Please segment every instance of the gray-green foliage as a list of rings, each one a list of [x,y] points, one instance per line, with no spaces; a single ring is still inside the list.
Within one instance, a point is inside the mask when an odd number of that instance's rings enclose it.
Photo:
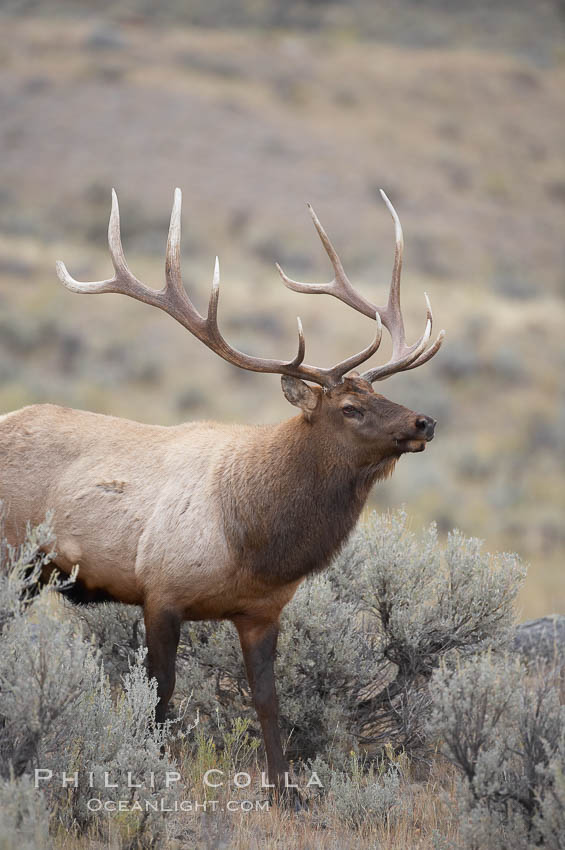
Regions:
[[[367,766],[359,755],[352,753],[347,764],[347,770],[331,770],[329,777],[329,789],[335,810],[341,820],[356,829],[377,819],[381,822],[385,820],[392,821],[400,808],[400,777],[398,769],[394,766],[379,772],[374,765]]]
[[[565,850],[565,723],[561,730],[561,735],[557,746],[549,758],[549,762],[543,773],[545,784],[545,792],[535,819],[535,824],[544,842],[546,847],[553,847],[557,850]]]
[[[83,630],[90,638],[100,653],[106,673],[112,683],[118,685],[129,670],[131,664],[134,663],[137,652],[145,645],[145,633],[142,609],[136,606],[107,603],[92,605],[68,605],[68,617],[73,618],[81,625]]]
[[[559,693],[549,674],[531,681],[523,664],[515,658],[489,652],[454,665],[445,665],[433,676],[432,690],[433,700],[427,732],[440,741],[445,753],[461,770],[458,799],[460,826],[460,847],[477,850],[487,846],[520,850],[539,846],[562,847],[565,833],[563,772],[565,768],[564,747],[565,707],[560,705]]]
[[[48,850],[52,846],[49,834],[49,815],[43,794],[35,789],[33,782],[28,776],[23,776],[18,779],[0,779],[0,850]]]
[[[91,681],[78,700],[72,724],[72,734],[68,743],[56,757],[44,755],[42,761],[58,774],[79,772],[78,787],[56,793],[58,802],[68,823],[75,822],[84,826],[97,820],[100,816],[89,811],[88,801],[94,798],[101,801],[118,799],[141,805],[139,823],[147,822],[143,814],[147,801],[157,803],[171,797],[165,786],[166,772],[177,770],[170,757],[161,753],[166,737],[166,730],[154,727],[154,713],[157,700],[155,680],[148,683],[144,667],[144,653],[140,652],[129,673],[124,677],[122,693],[115,699],[111,692],[109,681],[97,665],[91,665]],[[158,817],[152,816],[152,832],[159,831]],[[92,773],[92,788],[84,779]],[[151,772],[155,777],[155,788],[151,788]],[[106,774],[109,778],[109,787],[106,787]],[[138,784],[142,787],[129,787]]]
[[[515,555],[491,555],[481,551],[482,541],[464,536],[458,530],[449,533],[445,549],[439,544],[437,530],[434,523],[419,536],[409,530],[407,514],[400,512],[382,517],[373,513],[368,522],[360,527],[339,561],[351,557],[351,548],[358,566],[353,576],[357,605],[375,615],[379,626],[379,648],[383,657],[396,665],[404,675],[429,675],[437,666],[440,658],[452,649],[477,651],[507,642],[513,619],[513,603],[525,571]]]
[[[371,824],[377,820],[381,822],[386,819],[390,822],[394,817],[395,809],[399,808],[400,800],[400,780],[397,774],[390,770],[381,777],[375,776],[374,769],[369,767],[368,772],[361,776],[352,776],[342,771],[333,771],[330,789],[334,802],[335,810],[340,819],[349,826],[353,828],[359,828],[366,824]]]
[[[2,635],[2,652],[0,658],[0,716],[3,720],[0,735],[0,749],[4,770],[12,769],[17,776],[23,774],[31,763],[40,761],[47,747],[61,748],[68,737],[68,729],[75,726],[77,705],[83,693],[93,687],[93,667],[96,663],[90,646],[72,631],[68,623],[57,621],[43,598],[34,605],[34,615],[17,614],[5,628]]]
[[[366,524],[360,525],[329,573],[338,593],[352,601],[357,610],[365,615],[364,625],[373,649],[373,680],[383,684],[358,705],[359,716],[371,726],[369,734],[373,741],[384,743],[392,738],[399,747],[414,751],[424,743],[423,727],[429,699],[426,684],[443,657],[457,653],[477,653],[490,648],[504,646],[509,639],[513,616],[513,604],[524,575],[524,568],[515,555],[492,555],[481,552],[481,541],[465,537],[458,531],[450,532],[445,548],[440,545],[436,528],[433,524],[418,536],[410,530],[406,513],[400,511],[383,517],[373,513]]]
[[[360,686],[370,683],[374,667],[374,661],[370,644],[359,618],[356,605],[340,599],[328,575],[322,574],[304,584],[283,615],[277,669],[282,714],[291,738],[292,750],[303,757],[334,749],[334,760],[339,760],[338,753],[351,750],[351,716],[354,705],[353,695]]]
[[[3,777],[2,794],[14,800],[3,819],[7,845],[25,842],[31,830],[45,828],[40,791],[35,789],[36,801],[26,781],[38,769],[52,772],[52,779],[42,774],[41,786],[45,800],[64,828],[101,829],[108,819],[89,809],[88,799],[142,801],[141,811],[132,813],[130,827],[139,836],[149,824],[153,836],[158,835],[163,816],[144,812],[145,802],[168,797],[163,787],[166,771],[176,769],[169,756],[160,752],[168,730],[155,728],[156,682],[147,680],[142,652],[138,653],[124,678],[118,697],[114,697],[97,648],[83,635],[74,618],[69,618],[53,590],[47,586],[32,598],[29,593],[32,578],[49,558],[41,549],[54,543],[50,524],[48,520],[37,529],[28,529],[24,543],[16,548],[4,547],[5,560],[0,571],[2,646],[0,657],[0,762]],[[80,781],[62,786],[62,772],[70,776],[79,771]],[[107,772],[114,787],[104,787]],[[154,773],[156,788],[151,788],[150,773]],[[143,785],[138,789],[129,786],[133,783]],[[19,813],[9,814],[19,805]],[[48,846],[39,842],[34,846]]]
[[[37,580],[43,567],[48,565],[52,559],[55,540],[52,525],[51,516],[48,514],[44,522],[35,527],[27,524],[24,540],[15,546],[8,544],[4,536],[4,511],[3,504],[0,500],[0,634],[8,621],[22,611],[26,600],[36,587]]]

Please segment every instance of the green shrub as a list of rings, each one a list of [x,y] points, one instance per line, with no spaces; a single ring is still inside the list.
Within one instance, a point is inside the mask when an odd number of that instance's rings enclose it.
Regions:
[[[142,609],[136,606],[108,603],[76,606],[68,602],[66,613],[69,619],[73,619],[89,638],[100,654],[105,672],[113,686],[119,686],[135,660],[138,652],[145,644],[145,632]]]
[[[17,615],[22,613],[27,600],[33,596],[37,589],[37,581],[43,567],[48,565],[52,559],[55,540],[52,524],[52,518],[49,513],[44,522],[33,529],[28,522],[23,542],[15,546],[8,544],[4,536],[4,513],[3,504],[0,499],[0,635],[9,621]]]
[[[565,850],[565,727],[562,727],[560,739],[550,755],[547,766],[543,771],[543,778],[545,786],[543,797],[540,802],[539,810],[536,814],[534,821],[546,847],[553,847],[557,850]]]
[[[18,779],[0,779],[0,850],[49,850],[52,846],[49,834],[49,817],[47,807],[43,795],[36,790],[32,781],[28,776],[23,776]]]
[[[379,774],[373,765],[367,767],[359,756],[352,754],[346,771],[331,771],[329,789],[337,815],[350,827],[358,829],[376,819],[391,822],[399,805],[400,779],[398,770],[393,766]]]
[[[509,656],[487,653],[452,666],[445,665],[434,675],[432,685],[432,709],[427,731],[439,740],[444,753],[461,771],[458,799],[460,827],[460,846],[469,850],[480,850],[487,846],[520,850],[538,846],[559,847],[564,835],[563,792],[565,707],[560,705],[559,693],[550,675],[540,676],[533,682],[528,678],[527,669],[520,660]]]
[[[366,639],[370,641],[373,657],[371,676],[374,686],[357,704],[355,714],[359,723],[364,724],[366,742],[388,745],[392,740],[397,748],[415,753],[425,744],[424,725],[429,702],[427,684],[443,658],[457,654],[476,654],[491,648],[506,646],[511,638],[514,600],[526,572],[516,555],[491,555],[481,551],[481,540],[464,537],[458,530],[449,534],[445,548],[440,545],[435,524],[417,535],[410,531],[406,514],[400,511],[390,515],[380,516],[373,513],[366,524],[360,525],[328,574],[338,593],[351,601],[363,620]]]
[[[0,572],[2,624],[0,663],[0,764],[4,781],[2,794],[14,797],[7,817],[27,831],[44,822],[39,818],[42,796],[34,787],[36,805],[27,779],[42,770],[38,783],[50,811],[57,813],[57,821],[66,829],[102,831],[110,818],[89,807],[89,800],[125,799],[131,803],[140,801],[141,811],[113,816],[121,827],[125,820],[128,833],[140,837],[148,827],[155,838],[163,827],[163,815],[145,811],[145,801],[166,800],[172,793],[165,788],[165,772],[178,770],[164,747],[170,728],[155,728],[154,715],[157,700],[155,680],[148,681],[144,665],[145,650],[139,651],[124,678],[121,692],[115,699],[96,647],[85,639],[74,618],[64,618],[65,612],[49,586],[30,596],[32,579],[50,556],[42,554],[41,547],[54,543],[49,519],[35,530],[28,528],[24,543],[16,548],[4,547],[5,561]],[[63,773],[71,777],[78,770],[78,783],[62,783]],[[105,773],[109,776],[112,787],[106,787]],[[151,773],[155,776],[155,788],[151,782]],[[130,787],[131,783],[140,784],[141,788]]]

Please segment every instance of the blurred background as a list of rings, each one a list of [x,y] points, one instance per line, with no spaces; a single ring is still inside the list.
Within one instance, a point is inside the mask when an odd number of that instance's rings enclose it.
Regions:
[[[428,365],[376,385],[377,392],[439,419],[437,438],[423,455],[403,457],[392,479],[374,489],[371,505],[380,510],[405,503],[416,526],[435,519],[443,533],[455,526],[486,541],[486,549],[518,551],[531,566],[520,604],[522,618],[565,610],[563,319],[565,192],[564,144],[565,56],[565,4],[556,0],[475,0],[462,4],[449,0],[296,0],[115,0],[111,3],[5,0],[1,3],[0,312],[0,412],[44,400],[162,424],[206,418],[240,422],[274,422],[294,414],[280,392],[279,377],[242,372],[218,359],[165,314],[115,294],[91,299],[71,295],[57,281],[53,264],[61,257],[79,280],[99,279],[112,273],[105,239],[112,185],[119,194],[125,251],[135,275],[157,288],[162,285],[167,228],[174,186],[184,189],[183,271],[186,285],[198,308],[205,310],[216,253],[223,272],[219,322],[230,342],[248,353],[286,358],[295,354],[297,313],[304,322],[308,361],[327,366],[369,344],[372,324],[332,298],[298,295],[283,288],[273,264],[278,260],[293,278],[327,280],[331,272],[304,205],[311,202],[332,238],[355,285],[378,304],[386,299],[393,256],[393,225],[377,191],[383,186],[400,213],[406,244],[402,297],[408,337],[420,336],[425,319],[424,289],[431,297],[437,329],[448,330],[443,349]],[[377,362],[389,356],[386,342]]]

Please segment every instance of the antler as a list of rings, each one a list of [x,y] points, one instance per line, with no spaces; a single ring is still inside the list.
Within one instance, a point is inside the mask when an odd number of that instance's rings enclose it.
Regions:
[[[410,346],[406,345],[404,325],[400,305],[400,282],[403,248],[403,237],[401,225],[397,213],[384,191],[380,190],[381,195],[394,221],[395,227],[395,253],[391,284],[387,304],[382,307],[375,306],[354,289],[348,278],[338,255],[310,204],[308,208],[315,227],[333,267],[334,277],[332,281],[320,284],[299,282],[289,278],[277,263],[276,266],[285,285],[294,291],[313,294],[330,294],[369,317],[377,316],[390,333],[393,345],[391,358],[385,365],[367,371],[361,376],[371,382],[383,379],[395,373],[408,370],[423,364],[436,354],[441,346],[445,333],[444,329],[440,332],[435,342],[426,350],[430,338],[433,318],[430,303],[426,293],[424,293],[427,309],[426,327],[423,334],[417,342]]]
[[[373,310],[369,317],[377,319],[377,327],[374,340],[367,348],[330,368],[315,367],[303,363],[305,352],[305,342],[301,321],[298,317],[298,350],[296,356],[289,361],[259,358],[242,353],[227,343],[218,328],[217,317],[219,294],[219,263],[216,257],[211,293],[206,317],[202,316],[194,306],[187,294],[182,281],[180,262],[181,208],[182,196],[178,187],[175,191],[166,252],[165,287],[158,291],[148,287],[136,278],[128,268],[121,243],[119,209],[116,193],[112,189],[112,206],[108,231],[108,242],[115,273],[111,279],[93,282],[79,282],[70,275],[63,262],[57,261],[56,268],[59,279],[72,292],[87,294],[110,293],[121,293],[159,308],[171,316],[213,351],[227,361],[243,369],[259,372],[277,373],[308,380],[329,388],[340,382],[345,374],[367,360],[379,347],[382,335],[381,319]]]

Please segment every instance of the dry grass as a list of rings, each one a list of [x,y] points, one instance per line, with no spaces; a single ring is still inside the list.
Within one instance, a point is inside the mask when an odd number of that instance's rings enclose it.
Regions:
[[[456,771],[444,761],[433,763],[428,780],[412,781],[408,773],[403,779],[394,815],[377,823],[370,816],[361,828],[353,831],[337,814],[331,797],[311,801],[306,809],[296,812],[269,802],[264,793],[246,793],[229,787],[218,789],[207,795],[198,791],[178,796],[182,799],[197,800],[201,806],[198,812],[177,816],[181,821],[181,838],[172,838],[161,845],[168,850],[178,850],[186,846],[218,850],[339,850],[352,847],[369,850],[434,850],[434,833],[439,833],[446,839],[457,838],[457,824],[454,816],[456,781]],[[121,850],[128,845],[128,820],[124,817],[122,821],[113,817],[110,837],[105,842],[85,836],[78,838],[63,834],[56,837],[55,846],[59,850],[106,847],[110,850]],[[253,789],[258,787],[261,780],[257,770],[249,769]],[[259,805],[248,811],[236,810],[239,804],[246,808],[247,801]],[[207,810],[201,807],[207,798]]]

